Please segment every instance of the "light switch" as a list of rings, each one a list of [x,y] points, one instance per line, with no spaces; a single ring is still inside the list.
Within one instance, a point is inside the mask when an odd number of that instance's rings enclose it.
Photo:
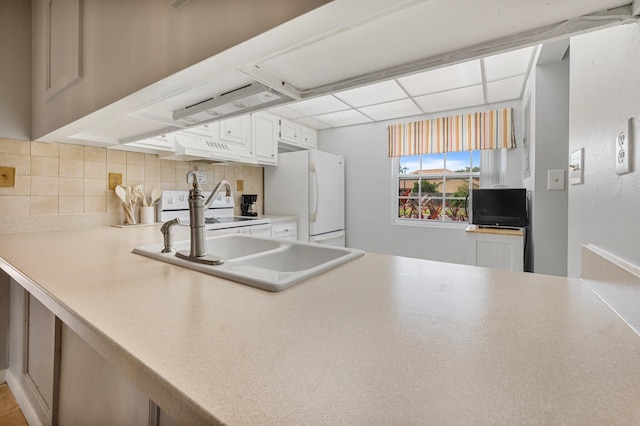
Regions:
[[[548,177],[547,190],[565,190],[565,170],[548,170]]]
[[[631,172],[631,163],[633,158],[632,155],[634,127],[634,122],[633,118],[628,118],[624,123],[620,125],[616,134],[615,145],[615,155],[616,173],[619,175],[625,174]]]

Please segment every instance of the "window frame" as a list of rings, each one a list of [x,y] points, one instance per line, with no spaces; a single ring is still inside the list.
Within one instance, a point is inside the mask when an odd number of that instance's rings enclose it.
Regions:
[[[464,229],[470,224],[469,220],[465,221],[458,221],[438,219],[403,218],[398,216],[398,210],[399,202],[401,198],[400,193],[400,163],[401,157],[391,157],[391,174],[393,182],[392,187],[392,196],[391,211],[392,225],[409,226],[413,226]],[[469,164],[471,168],[469,172],[453,172],[453,174],[424,174],[416,175],[415,180],[419,181],[425,178],[442,178],[444,182],[443,192],[441,198],[443,205],[446,205],[447,200],[456,199],[446,196],[446,181],[459,176],[468,179],[470,189],[472,188],[471,181],[474,177],[480,179],[481,175],[480,172],[473,172],[473,151],[462,151],[470,154]],[[446,170],[447,164],[446,160],[447,154],[454,154],[454,152],[438,154],[416,154],[422,159],[428,155],[444,155],[443,170]],[[480,157],[480,171],[483,166],[482,154]],[[469,210],[471,205],[469,199]]]

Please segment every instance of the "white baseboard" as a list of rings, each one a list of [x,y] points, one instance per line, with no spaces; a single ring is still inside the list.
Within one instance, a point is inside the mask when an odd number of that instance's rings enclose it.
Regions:
[[[27,422],[31,426],[41,426],[43,425],[32,406],[23,389],[18,379],[10,369],[5,370],[5,378]]]

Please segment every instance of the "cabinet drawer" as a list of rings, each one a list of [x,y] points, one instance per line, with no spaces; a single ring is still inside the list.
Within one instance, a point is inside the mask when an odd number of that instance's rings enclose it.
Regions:
[[[297,237],[297,223],[293,222],[284,222],[282,223],[276,223],[272,224],[272,228],[271,235],[272,238],[277,238],[295,240]]]

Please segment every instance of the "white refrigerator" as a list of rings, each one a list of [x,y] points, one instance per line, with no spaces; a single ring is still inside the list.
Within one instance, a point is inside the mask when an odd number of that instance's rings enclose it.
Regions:
[[[264,168],[264,214],[285,215],[294,215],[298,217],[298,240],[345,247],[345,234],[344,157],[316,150],[304,150],[279,154],[278,166]]]

